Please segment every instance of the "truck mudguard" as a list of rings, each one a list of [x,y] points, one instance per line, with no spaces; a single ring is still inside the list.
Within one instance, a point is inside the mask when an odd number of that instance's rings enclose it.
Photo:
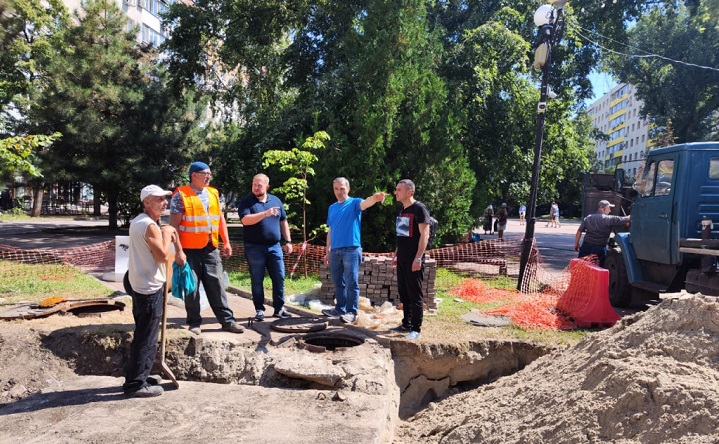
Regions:
[[[644,276],[641,267],[636,258],[633,247],[630,233],[623,232],[621,233],[615,233],[614,240],[619,247],[624,261],[628,281],[631,286],[638,282],[644,282]]]

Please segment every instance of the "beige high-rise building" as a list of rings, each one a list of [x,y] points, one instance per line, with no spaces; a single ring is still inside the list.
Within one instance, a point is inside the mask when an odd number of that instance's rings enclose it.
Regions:
[[[137,41],[155,46],[162,44],[169,35],[168,29],[162,25],[160,14],[166,11],[169,6],[179,1],[190,5],[194,3],[189,0],[115,0],[117,6],[125,12],[129,19],[128,26],[128,30],[135,26],[138,27]],[[79,9],[83,0],[64,0],[64,3],[70,12]]]
[[[635,97],[636,90],[633,85],[623,83],[616,86],[588,107],[588,114],[592,118],[593,126],[604,134],[608,136],[608,140],[595,140],[595,150],[601,173],[616,168],[624,168],[627,178],[634,178],[648,151],[652,147],[649,137],[650,121],[646,119],[640,119],[639,112],[643,102]]]

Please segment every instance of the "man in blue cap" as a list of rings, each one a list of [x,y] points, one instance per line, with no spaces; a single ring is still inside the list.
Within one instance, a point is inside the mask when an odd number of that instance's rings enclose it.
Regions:
[[[189,173],[190,183],[176,189],[171,201],[170,224],[177,230],[183,251],[180,258],[181,265],[186,260],[198,278],[198,288],[184,299],[190,333],[201,334],[201,326],[199,284],[203,285],[210,305],[223,330],[235,333],[244,333],[244,328],[236,322],[232,310],[228,307],[227,298],[223,283],[223,268],[219,250],[220,246],[219,240],[222,239],[222,255],[228,258],[232,253],[227,226],[221,207],[218,190],[209,186],[212,175],[210,168],[207,164],[197,161],[190,166]]]

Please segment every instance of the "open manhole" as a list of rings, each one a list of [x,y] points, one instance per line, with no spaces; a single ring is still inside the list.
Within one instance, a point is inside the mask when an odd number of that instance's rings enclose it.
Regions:
[[[332,333],[311,334],[306,336],[301,340],[307,345],[318,348],[318,351],[334,351],[339,348],[345,348],[358,346],[364,344],[364,339],[336,332],[330,332]]]
[[[295,318],[291,318],[279,319],[272,322],[271,327],[274,330],[287,333],[304,333],[321,331],[327,328],[328,324],[327,320],[322,318],[302,317]]]

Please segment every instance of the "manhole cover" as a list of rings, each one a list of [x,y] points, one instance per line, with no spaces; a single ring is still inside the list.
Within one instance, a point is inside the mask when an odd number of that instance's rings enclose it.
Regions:
[[[287,333],[303,333],[320,331],[326,329],[328,325],[327,320],[322,318],[299,317],[297,318],[293,318],[279,319],[272,322],[271,327],[274,330]]]
[[[118,301],[106,299],[91,299],[87,300],[68,300],[50,307],[45,308],[39,307],[37,303],[31,304],[23,304],[4,311],[0,312],[0,319],[8,320],[23,319],[30,319],[44,317],[58,312],[78,314],[99,313],[117,310],[122,311],[125,307],[125,303]]]
[[[345,348],[358,346],[364,343],[363,339],[351,336],[344,335],[338,332],[333,332],[331,333],[327,333],[307,335],[303,338],[303,342],[312,346],[320,347],[326,350],[333,351],[338,348]]]

